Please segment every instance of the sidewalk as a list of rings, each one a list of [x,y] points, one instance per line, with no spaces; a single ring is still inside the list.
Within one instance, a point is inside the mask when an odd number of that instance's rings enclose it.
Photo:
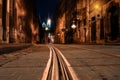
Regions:
[[[26,48],[30,47],[31,46],[33,45],[31,44],[22,44],[24,43],[20,44],[1,44],[0,42],[0,55],[3,54],[12,52]]]
[[[105,45],[116,46],[120,46],[120,42],[118,43],[75,43],[73,44],[84,45]]]

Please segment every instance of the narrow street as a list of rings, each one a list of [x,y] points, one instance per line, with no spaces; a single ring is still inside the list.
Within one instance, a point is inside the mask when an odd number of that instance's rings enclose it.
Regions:
[[[120,80],[120,46],[106,45],[73,45],[53,44],[52,46],[53,46],[58,49],[67,60],[68,61],[70,65],[69,66],[67,65],[68,68],[72,68],[75,73],[75,74],[79,80]],[[0,55],[0,80],[41,80],[43,76],[44,70],[45,70],[49,60],[50,56],[50,51],[48,46],[50,46],[51,45],[47,45],[41,44],[39,45],[35,45],[30,47],[26,49],[21,50],[7,54]],[[75,78],[74,80],[76,80]]]
[[[0,80],[120,80],[120,0],[63,0],[0,0]]]

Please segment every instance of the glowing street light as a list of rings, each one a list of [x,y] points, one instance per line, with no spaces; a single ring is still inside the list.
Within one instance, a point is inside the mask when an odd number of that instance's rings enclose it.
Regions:
[[[50,27],[51,27],[51,21],[50,17],[47,21],[47,26]]]
[[[99,9],[99,5],[97,3],[95,6],[95,9]]]
[[[98,5],[98,3],[94,5],[95,10],[100,11],[101,9],[100,2]]]
[[[74,24],[72,24],[71,28],[75,29],[76,27],[76,25]]]
[[[48,19],[47,23],[50,24],[51,24],[51,19]]]
[[[48,27],[45,27],[45,30],[48,31],[49,30]]]

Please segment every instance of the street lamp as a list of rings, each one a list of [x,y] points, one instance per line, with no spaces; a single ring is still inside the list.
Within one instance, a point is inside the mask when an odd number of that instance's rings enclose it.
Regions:
[[[105,29],[104,31],[103,18],[103,4],[105,4],[101,1],[97,2],[94,6],[94,8],[96,12],[97,17],[96,15],[97,19],[98,21],[99,19],[99,24],[98,24],[100,29],[99,30],[99,31],[100,36],[96,37],[99,39],[98,40],[104,39],[105,35],[105,31],[104,33]]]
[[[72,30],[72,34],[71,41],[74,42],[74,38],[75,34],[74,36],[76,29],[76,25],[74,24],[74,20],[73,23],[71,26]]]
[[[51,19],[49,18],[47,22],[49,24],[51,24]]]
[[[96,4],[95,7],[96,10],[99,10],[100,9],[98,4]]]
[[[102,7],[101,3],[97,3],[94,5],[94,9],[97,11],[101,11],[101,7]]]
[[[45,27],[45,30],[48,31],[49,30],[48,27]]]
[[[75,21],[73,19],[73,23],[71,27],[73,29],[75,29],[76,28]]]
[[[47,25],[50,29],[51,25],[51,19],[49,17],[47,21]]]
[[[71,28],[74,29],[76,28],[76,25],[74,24],[72,24]]]

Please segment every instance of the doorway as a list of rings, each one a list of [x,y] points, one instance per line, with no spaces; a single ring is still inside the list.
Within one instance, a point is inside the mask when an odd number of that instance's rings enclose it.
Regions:
[[[111,41],[116,40],[117,40],[119,33],[119,14],[117,5],[114,3],[112,3],[110,7],[108,9],[108,13],[110,21],[110,25],[109,28],[110,26],[110,31],[109,36]]]

